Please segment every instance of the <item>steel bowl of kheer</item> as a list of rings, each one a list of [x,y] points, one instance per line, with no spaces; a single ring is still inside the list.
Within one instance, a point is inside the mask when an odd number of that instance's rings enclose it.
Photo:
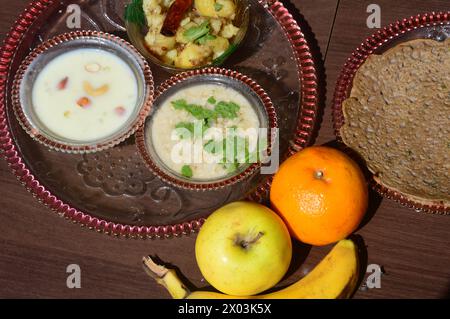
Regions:
[[[154,106],[144,125],[137,132],[136,141],[140,154],[149,168],[162,180],[177,187],[194,190],[212,190],[229,186],[245,179],[258,172],[263,162],[266,162],[271,153],[272,140],[277,128],[276,112],[269,97],[259,85],[248,77],[237,72],[218,68],[206,68],[183,73],[169,79],[156,90]]]
[[[133,134],[144,121],[150,110],[153,100],[154,91],[152,73],[145,59],[127,42],[115,36],[95,31],[80,31],[60,35],[41,44],[25,59],[15,77],[12,94],[13,108],[19,123],[32,138],[55,150],[71,153],[85,153],[103,150],[118,144]]]

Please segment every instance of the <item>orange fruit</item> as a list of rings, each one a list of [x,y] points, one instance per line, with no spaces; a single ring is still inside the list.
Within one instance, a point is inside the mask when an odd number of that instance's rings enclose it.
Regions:
[[[283,217],[293,236],[305,243],[313,245],[326,245],[345,238],[356,230],[364,215],[368,204],[368,190],[365,178],[360,168],[352,159],[342,152],[328,147],[315,146],[306,148],[287,159],[280,167],[279,171],[275,174],[271,188],[270,199],[273,208]]]

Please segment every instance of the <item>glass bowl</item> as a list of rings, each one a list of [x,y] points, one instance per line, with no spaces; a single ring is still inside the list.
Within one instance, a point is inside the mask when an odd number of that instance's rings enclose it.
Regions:
[[[136,23],[125,20],[126,29],[130,41],[145,58],[155,64],[161,67],[167,71],[173,74],[190,70],[198,69],[210,66],[219,66],[223,64],[229,56],[235,52],[246,36],[249,24],[249,4],[248,0],[236,0],[237,4],[237,8],[236,17],[233,24],[241,29],[230,44],[229,50],[211,62],[194,68],[181,68],[167,64],[162,61],[148,50],[145,43],[146,27],[142,27]]]
[[[99,151],[115,146],[133,134],[143,123],[151,108],[153,100],[154,89],[152,73],[145,59],[127,42],[120,38],[106,33],[94,31],[78,31],[59,35],[41,44],[26,57],[19,68],[14,80],[12,92],[12,99],[14,112],[21,126],[32,138],[52,149],[68,153],[87,153]],[[137,82],[138,94],[137,102],[132,113],[124,124],[112,133],[104,137],[96,139],[83,141],[69,139],[53,132],[43,124],[37,115],[33,107],[32,89],[39,74],[50,61],[67,51],[82,48],[101,50],[112,53],[126,63],[131,69]]]
[[[202,69],[189,71],[174,76],[159,86],[155,94],[155,99],[154,106],[151,113],[144,124],[136,133],[136,142],[139,152],[147,166],[154,174],[162,180],[174,186],[185,189],[194,190],[215,190],[229,186],[241,181],[257,172],[262,165],[261,161],[239,165],[238,170],[216,179],[200,180],[186,178],[170,169],[160,158],[154,147],[151,134],[154,116],[161,106],[178,91],[185,88],[196,86],[202,84],[211,84],[222,85],[233,89],[241,93],[250,103],[257,115],[261,128],[267,128],[267,154],[270,155],[273,137],[278,128],[276,112],[270,98],[262,88],[254,81],[248,77],[238,72],[219,68],[212,67]]]

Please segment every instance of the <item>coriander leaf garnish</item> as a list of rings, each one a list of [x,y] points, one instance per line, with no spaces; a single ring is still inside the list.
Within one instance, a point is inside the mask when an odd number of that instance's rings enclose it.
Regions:
[[[217,146],[215,141],[211,139],[205,144],[204,145],[204,150],[209,153],[214,154],[218,153],[217,152]]]
[[[219,11],[223,8],[223,5],[219,3],[216,2],[214,5],[214,8],[216,12]]]
[[[221,101],[216,104],[214,111],[219,115],[217,116],[230,119],[233,119],[237,117],[237,113],[240,109],[239,105],[233,102],[227,102]]]
[[[146,24],[146,19],[145,14],[143,8],[143,0],[132,0],[129,4],[125,6],[124,17],[126,21],[134,23],[143,28]]]
[[[178,100],[176,100],[171,102],[171,103],[175,109],[184,109],[187,105],[187,104],[186,100],[182,99]]]
[[[185,177],[187,178],[191,178],[193,175],[193,173],[191,167],[188,165],[184,165],[181,170],[181,174]]]
[[[216,99],[212,96],[208,98],[207,102],[211,104],[216,104],[217,100],[216,102]]]
[[[180,137],[182,139],[190,137],[194,135],[194,132],[195,124],[190,122],[181,122],[177,124],[176,124],[175,128],[177,132],[177,133]]]
[[[211,126],[211,119],[209,118],[207,118],[203,120],[202,132],[203,136],[206,132]]]
[[[216,39],[216,36],[208,33],[208,34],[205,35],[201,37],[194,41],[197,43],[201,45],[205,44],[207,40],[212,40]]]
[[[171,103],[175,109],[179,110],[183,110],[183,109],[188,112],[192,115],[197,119],[202,120],[208,119],[212,119],[216,117],[215,113],[213,110],[205,108],[199,105],[193,104],[189,104],[183,99],[179,99],[181,100],[172,101]]]
[[[219,117],[231,119],[238,117],[237,113],[240,109],[239,105],[233,102],[229,102],[221,101],[216,104],[214,110],[209,109],[199,105],[193,104],[188,104],[186,100],[182,99],[178,99],[180,100],[170,101],[173,107],[178,110],[184,110],[188,112],[192,115],[197,119],[206,121],[207,120],[209,121]],[[213,96],[208,99],[208,103],[213,104],[217,102]]]
[[[231,44],[230,45],[226,51],[224,51],[224,53],[212,61],[211,65],[217,66],[221,65],[237,48],[239,46],[235,43]]]
[[[194,41],[204,36],[209,33],[210,30],[208,21],[204,21],[201,25],[192,27],[187,30],[183,33],[184,38],[188,41]]]

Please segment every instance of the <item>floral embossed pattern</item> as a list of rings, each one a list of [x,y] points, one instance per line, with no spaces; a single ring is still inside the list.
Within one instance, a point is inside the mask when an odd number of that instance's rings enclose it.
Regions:
[[[89,186],[102,188],[104,192],[109,195],[116,196],[125,194],[131,196],[143,195],[147,190],[147,183],[153,180],[156,177],[147,169],[136,151],[132,152],[124,152],[122,147],[117,147],[109,150],[93,154],[85,154],[82,161],[78,164],[78,170],[83,176],[84,182]]]

